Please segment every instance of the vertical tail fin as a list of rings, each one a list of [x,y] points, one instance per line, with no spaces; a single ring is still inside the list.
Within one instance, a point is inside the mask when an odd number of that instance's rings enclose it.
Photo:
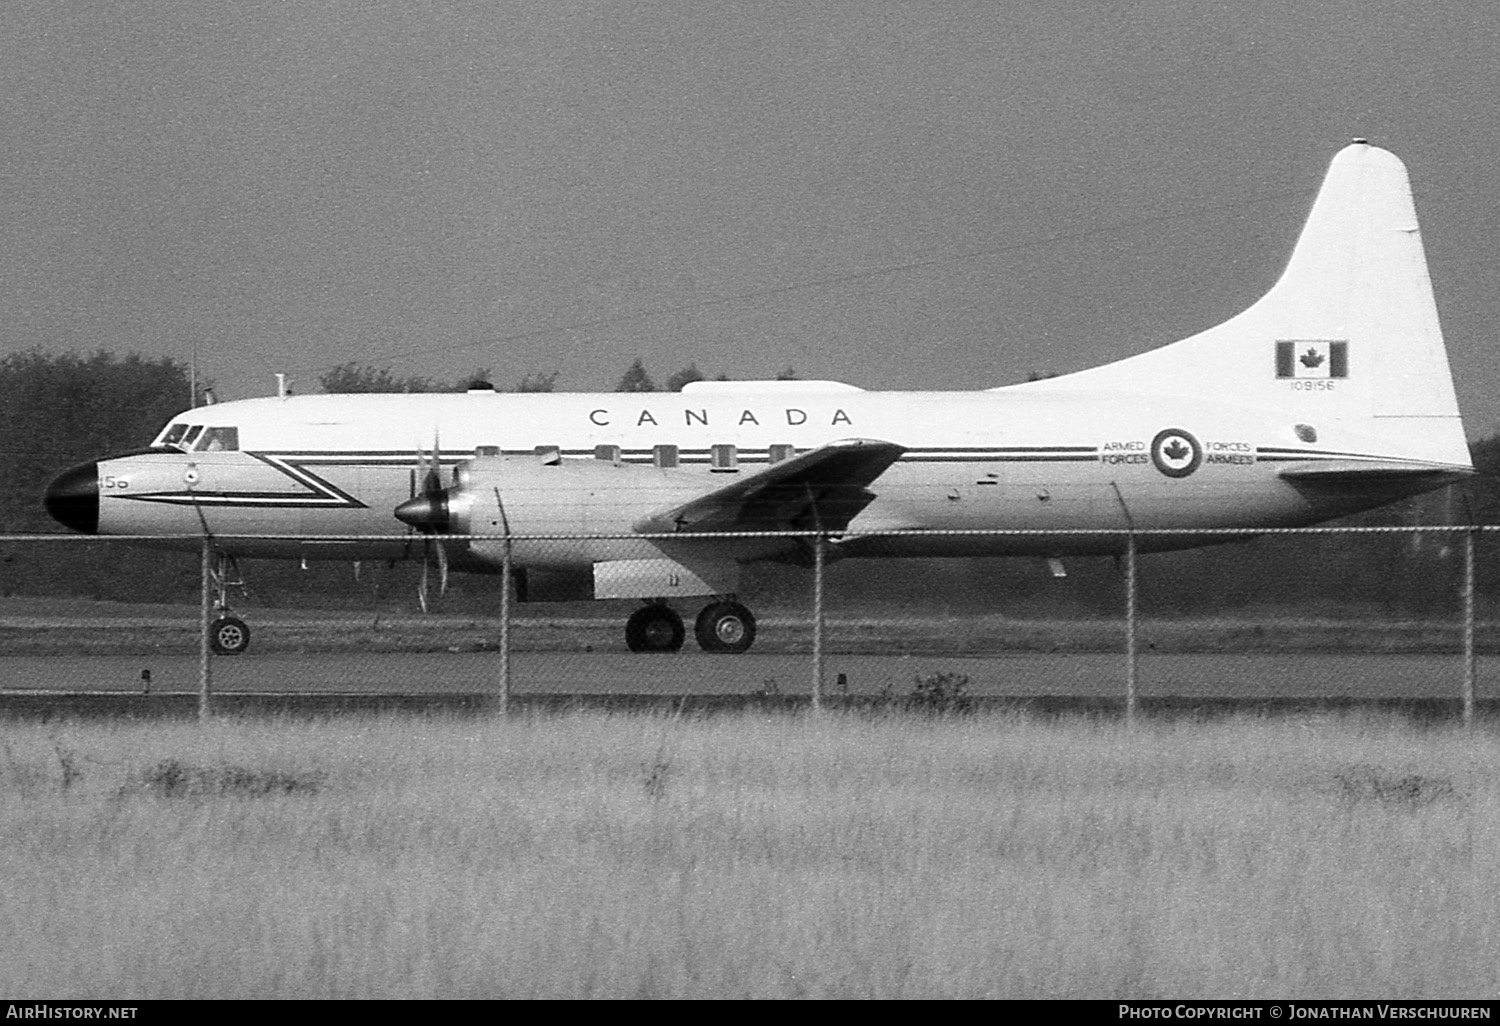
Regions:
[[[1335,155],[1287,267],[1273,288],[1240,315],[1187,339],[1107,366],[1024,386],[1160,394],[1219,394],[1227,402],[1285,413],[1299,422],[1344,425],[1382,444],[1393,456],[1466,466],[1469,459],[1406,169],[1396,155],[1358,140]]]

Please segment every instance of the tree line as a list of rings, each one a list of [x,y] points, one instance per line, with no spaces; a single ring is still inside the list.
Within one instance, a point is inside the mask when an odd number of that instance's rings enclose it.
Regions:
[[[1143,558],[1141,609],[1159,615],[1194,615],[1229,609],[1309,610],[1335,603],[1422,614],[1450,610],[1457,604],[1462,539],[1455,535],[1271,538]],[[175,361],[109,353],[49,354],[33,351],[0,358],[0,481],[0,531],[6,533],[61,532],[42,510],[40,495],[54,475],[73,464],[145,445],[186,403],[190,388],[187,367]],[[1030,615],[1053,609],[1118,614],[1120,599],[1119,570],[1109,558],[1068,560],[1069,578],[1054,582],[1036,560],[848,561],[830,574],[830,607],[921,606]],[[193,601],[197,587],[197,559],[99,542],[87,545],[0,544],[0,593],[64,594],[137,601]],[[1499,434],[1470,445],[1479,476],[1441,492],[1351,518],[1361,524],[1500,523],[1500,438]],[[283,564],[257,563],[249,580],[271,598],[305,594],[317,602],[361,601],[362,588],[351,588],[348,567],[316,567],[306,574]],[[326,392],[459,390],[490,377],[483,368],[457,382],[441,384],[351,362],[326,372],[318,382]],[[809,585],[804,575],[777,567],[753,568],[749,582],[766,600],[796,602]],[[1481,594],[1500,599],[1500,539],[1480,537],[1478,575]],[[455,577],[453,608],[486,608],[496,602],[492,580]],[[617,391],[657,391],[657,384],[639,359],[622,374]],[[557,374],[530,374],[513,383],[511,391],[552,391]],[[693,362],[664,379],[662,389],[678,389],[705,376]]]
[[[333,367],[318,377],[321,392],[330,394],[463,392],[477,384],[504,389],[494,382],[489,368],[480,368],[454,382],[442,382],[426,376],[415,375],[401,376],[388,367],[379,367],[352,361]],[[614,390],[620,392],[680,391],[689,383],[709,379],[693,362],[670,374],[659,387],[640,358],[636,358],[624,372]],[[548,393],[556,390],[559,372],[531,372],[519,379],[508,391],[520,393]],[[775,380],[794,380],[798,376],[790,366],[776,373]],[[722,372],[712,380],[729,380]]]

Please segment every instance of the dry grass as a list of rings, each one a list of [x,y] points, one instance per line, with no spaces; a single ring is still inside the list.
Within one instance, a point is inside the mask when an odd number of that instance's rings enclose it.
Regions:
[[[5,724],[0,733],[0,992],[36,996],[137,998],[332,997],[1494,997],[1500,988],[1500,751],[1494,737],[1359,717],[1151,725],[1133,732],[1112,721],[1041,722],[1007,717],[723,717],[703,721],[582,714],[521,720],[402,718],[292,722]]]

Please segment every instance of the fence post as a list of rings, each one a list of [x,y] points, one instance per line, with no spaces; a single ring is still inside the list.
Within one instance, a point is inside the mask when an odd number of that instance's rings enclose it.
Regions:
[[[1126,559],[1126,659],[1127,665],[1125,714],[1127,726],[1134,726],[1137,701],[1137,549],[1135,533],[1131,531],[1127,536]]]
[[[502,717],[507,715],[510,695],[510,660],[511,652],[510,631],[511,609],[512,559],[510,536],[507,530],[502,552],[501,583],[500,668],[499,697],[499,712]]]
[[[814,553],[813,655],[812,706],[814,712],[822,712],[822,685],[824,673],[823,658],[824,613],[823,609],[824,593],[825,545],[826,536],[820,531],[815,538]]]
[[[1464,562],[1463,607],[1464,682],[1463,687],[1463,721],[1466,727],[1472,725],[1474,715],[1475,695],[1475,529],[1465,531]]]
[[[200,721],[206,720],[210,715],[211,658],[210,636],[212,616],[213,552],[211,539],[206,533],[202,540],[201,560],[200,631],[198,717]]]

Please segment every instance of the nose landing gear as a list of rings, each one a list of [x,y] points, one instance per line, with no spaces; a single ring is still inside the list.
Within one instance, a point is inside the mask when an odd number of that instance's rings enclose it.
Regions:
[[[235,655],[243,653],[248,647],[250,638],[249,626],[237,617],[229,616],[219,616],[210,623],[209,632],[209,643],[214,653],[222,655]]]
[[[228,592],[231,587],[243,588],[243,581],[232,558],[221,554],[216,556],[215,563],[210,575],[215,594],[213,617],[209,625],[209,647],[218,655],[238,655],[246,651],[250,641],[250,629],[244,621],[232,615]]]

